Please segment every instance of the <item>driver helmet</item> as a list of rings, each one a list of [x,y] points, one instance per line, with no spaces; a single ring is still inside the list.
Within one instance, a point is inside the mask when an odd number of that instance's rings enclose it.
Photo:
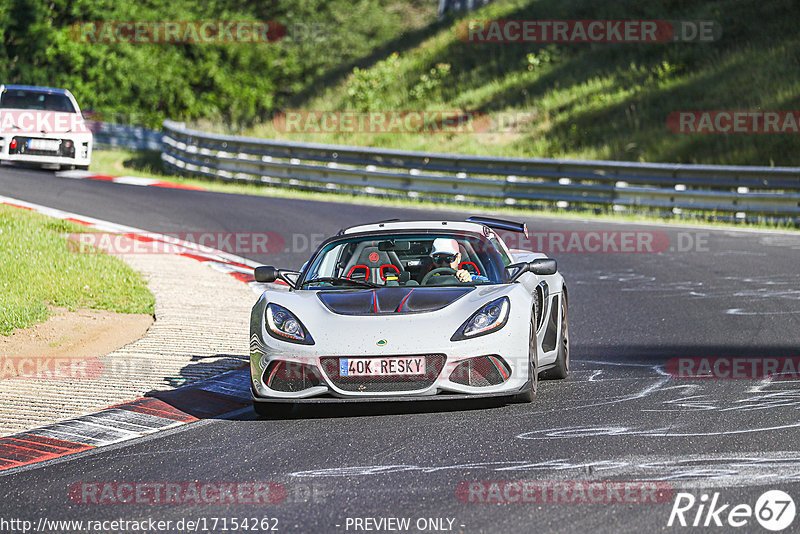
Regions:
[[[455,239],[447,238],[438,238],[434,240],[432,249],[430,255],[436,264],[448,264],[455,260],[456,255],[459,253],[459,247],[458,243]]]

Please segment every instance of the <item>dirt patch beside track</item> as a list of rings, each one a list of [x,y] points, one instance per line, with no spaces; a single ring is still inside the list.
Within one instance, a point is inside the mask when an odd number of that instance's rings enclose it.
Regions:
[[[124,314],[101,310],[80,309],[73,312],[63,308],[52,308],[53,314],[47,321],[16,331],[9,336],[0,336],[0,358],[29,358],[33,359],[52,358],[89,358],[104,355],[122,347],[142,337],[153,323],[153,317],[146,314]]]

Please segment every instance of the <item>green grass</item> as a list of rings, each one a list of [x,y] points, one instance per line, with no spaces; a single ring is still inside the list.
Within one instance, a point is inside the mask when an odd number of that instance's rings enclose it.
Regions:
[[[90,170],[99,173],[113,176],[126,175],[131,175],[139,177],[158,179],[174,179],[164,173],[160,157],[161,153],[157,151],[148,151],[134,152],[126,150],[93,150]]]
[[[582,0],[509,0],[495,2],[472,14],[466,19],[631,19],[714,20],[723,30],[718,41],[705,43],[605,44],[530,44],[464,43],[457,36],[458,20],[440,27],[416,46],[398,49],[396,54],[388,53],[366,69],[354,69],[297,103],[296,109],[380,111],[385,110],[450,110],[479,111],[514,119],[502,129],[491,133],[438,133],[434,134],[384,133],[285,133],[268,120],[246,132],[253,136],[316,142],[502,156],[621,160],[656,162],[759,165],[800,165],[796,134],[678,134],[667,129],[667,116],[678,110],[796,110],[800,104],[800,38],[794,21],[800,19],[800,3],[781,0],[712,0],[708,2],[613,0],[586,3]]]
[[[691,218],[686,211],[687,217],[661,216],[649,213],[625,213],[602,210],[579,212],[549,208],[531,209],[523,207],[491,207],[473,206],[465,203],[439,202],[426,200],[368,196],[340,193],[309,191],[244,182],[182,177],[166,174],[161,167],[160,153],[155,151],[138,153],[119,150],[94,151],[91,171],[111,175],[132,175],[200,187],[210,191],[223,193],[346,203],[356,205],[366,205],[427,210],[440,210],[505,215],[509,217],[551,217],[582,220],[587,219],[649,223],[708,225],[729,228],[733,226],[760,229],[796,230],[792,224],[783,222],[755,221],[731,223],[713,220],[714,213],[697,214],[697,218]]]
[[[8,335],[15,330],[46,320],[50,313],[49,306],[63,307],[73,310],[80,308],[100,309],[123,313],[154,313],[154,297],[148,290],[141,276],[117,258],[102,253],[78,254],[71,251],[65,234],[87,232],[86,227],[12,207],[0,206],[0,334]]]

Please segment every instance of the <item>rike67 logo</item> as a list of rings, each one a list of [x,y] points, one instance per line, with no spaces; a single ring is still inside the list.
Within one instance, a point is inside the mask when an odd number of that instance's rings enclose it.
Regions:
[[[793,523],[796,513],[795,503],[790,495],[780,490],[771,490],[762,494],[757,500],[754,507],[744,503],[740,504],[725,503],[720,500],[720,495],[717,491],[711,496],[704,493],[698,499],[694,494],[681,492],[676,495],[667,526],[696,527],[728,527],[736,528],[747,527],[749,533],[754,527],[753,518],[762,527],[771,531],[782,531]]]

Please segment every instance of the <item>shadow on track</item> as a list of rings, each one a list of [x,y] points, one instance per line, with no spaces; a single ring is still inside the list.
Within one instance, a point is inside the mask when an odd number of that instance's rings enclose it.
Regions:
[[[220,354],[210,358],[197,358],[181,370],[180,378],[165,377],[165,383],[173,385],[182,381],[191,381],[189,385],[171,390],[154,390],[146,394],[147,397],[156,398],[179,411],[200,419],[219,418],[238,420],[251,420],[255,417],[249,386],[249,371],[242,356]],[[755,346],[739,345],[703,345],[577,345],[572,348],[573,363],[579,365],[583,362],[606,362],[612,365],[640,365],[664,366],[678,358],[745,358],[749,359],[790,358],[800,356],[800,351],[796,346],[786,345]],[[258,417],[265,420],[308,419],[325,419],[430,413],[463,412],[514,406],[509,398],[441,399],[434,400],[412,400],[394,401],[292,404],[282,403],[267,403]],[[225,378],[208,386],[208,382],[198,381],[198,377],[213,377],[218,374],[218,360],[223,357],[241,363],[243,367],[227,373]],[[574,375],[566,380],[574,381],[578,375]],[[237,411],[242,411],[234,416],[228,415]],[[248,407],[252,410],[241,410]]]
[[[326,419],[352,417],[368,417],[388,415],[405,415],[427,413],[438,413],[479,410],[499,408],[509,403],[500,398],[487,399],[406,401],[390,402],[385,401],[375,402],[332,404],[296,404],[270,403],[267,412],[258,417],[264,420],[306,419]]]
[[[189,381],[188,385],[168,390],[150,390],[144,397],[157,399],[174,409],[199,419],[220,418],[239,420],[253,420],[253,413],[248,411],[232,417],[227,414],[253,405],[249,385],[249,374],[245,356],[218,354],[211,357],[195,357],[190,364],[183,367],[178,377],[164,377],[164,383],[172,386]],[[395,401],[298,404],[270,403],[262,418],[271,420],[358,417],[405,414],[434,413],[479,410],[500,407],[510,403],[506,398],[460,399],[438,400],[409,400]],[[227,372],[219,381],[213,380],[211,387],[205,377],[211,378],[219,374],[220,358],[224,358],[230,366],[239,368]]]

